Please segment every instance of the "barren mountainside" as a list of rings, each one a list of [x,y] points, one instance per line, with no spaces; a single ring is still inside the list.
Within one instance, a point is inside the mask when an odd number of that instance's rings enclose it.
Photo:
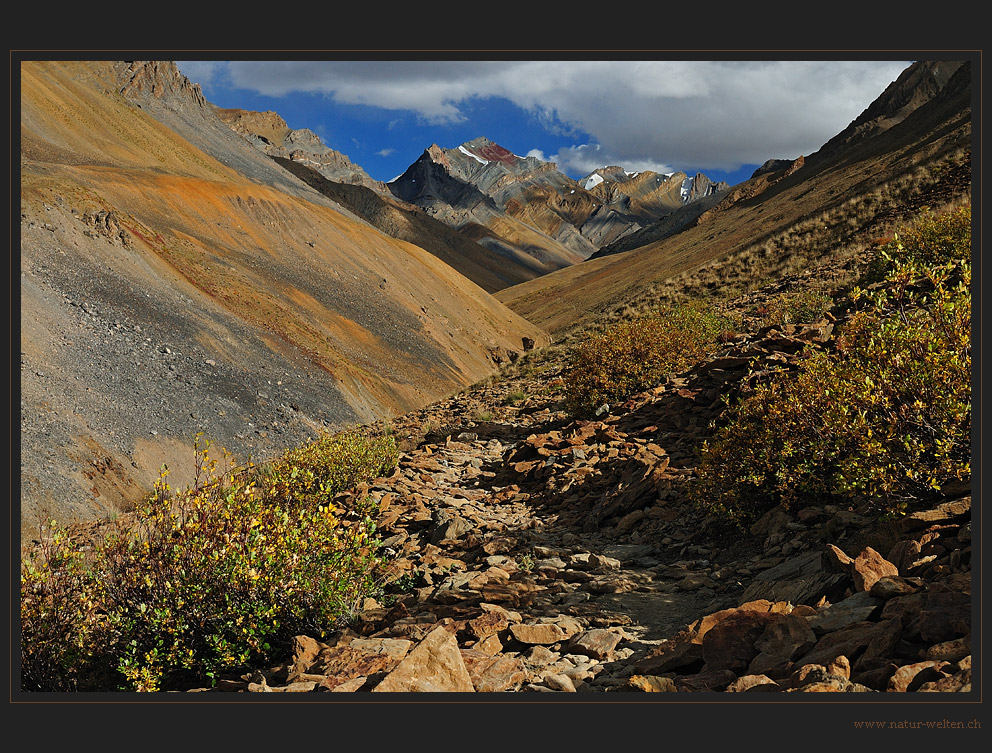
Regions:
[[[384,235],[253,148],[216,117],[198,89],[165,63],[25,62],[21,69],[21,375],[22,525],[28,536],[43,513],[65,518],[108,514],[147,491],[164,462],[181,474],[191,472],[191,437],[201,430],[243,459],[259,458],[309,437],[319,428],[341,428],[414,408],[479,380],[527,344],[547,342],[544,333],[504,307],[474,283],[419,247]]]
[[[424,212],[421,208],[395,198],[387,185],[373,179],[346,156],[323,145],[318,136],[307,129],[291,130],[276,112],[257,112],[235,109],[218,109],[221,120],[253,146],[317,191],[361,217],[389,236],[413,243],[431,253],[490,293],[550,271],[545,263],[530,253],[497,245],[494,249],[475,243],[469,235]]]
[[[309,166],[328,180],[363,186],[382,193],[388,192],[384,184],[371,178],[360,166],[354,164],[347,156],[325,146],[314,132],[308,129],[291,129],[277,113],[270,111],[260,113],[246,110],[216,108],[217,116],[261,151],[272,157],[288,158]]]

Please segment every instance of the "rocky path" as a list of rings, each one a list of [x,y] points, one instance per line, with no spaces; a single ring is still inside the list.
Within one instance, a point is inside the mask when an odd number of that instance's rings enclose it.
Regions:
[[[368,496],[378,505],[383,545],[392,557],[387,600],[366,602],[355,624],[323,638],[297,636],[292,655],[277,665],[232,675],[202,692],[806,692],[967,691],[971,689],[970,498],[965,489],[896,523],[876,527],[855,511],[826,507],[771,511],[746,533],[730,531],[685,503],[682,487],[692,470],[693,451],[729,392],[767,368],[789,368],[799,351],[826,341],[831,324],[825,320],[817,326],[780,328],[740,337],[712,360],[588,421],[570,421],[557,400],[561,364],[517,364],[503,379],[396,420],[391,424],[403,450],[396,472],[340,496],[343,507],[355,496]]]

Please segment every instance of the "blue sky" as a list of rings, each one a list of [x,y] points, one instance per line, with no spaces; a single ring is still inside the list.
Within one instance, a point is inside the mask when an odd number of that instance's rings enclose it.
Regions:
[[[535,60],[335,60],[179,61],[180,71],[202,87],[208,100],[219,107],[278,112],[291,128],[310,128],[330,147],[344,154],[378,180],[388,181],[398,176],[433,143],[448,149],[483,135],[517,154],[556,162],[562,172],[578,180],[599,166],[619,165],[629,170],[702,172],[713,179],[736,183],[747,179],[764,160],[809,155],[851,122],[911,63],[906,60],[835,61]]]

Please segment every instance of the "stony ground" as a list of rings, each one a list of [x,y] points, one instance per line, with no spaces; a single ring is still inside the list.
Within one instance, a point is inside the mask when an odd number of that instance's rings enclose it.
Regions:
[[[934,692],[971,690],[971,497],[964,487],[895,523],[879,524],[860,512],[824,506],[769,513],[746,532],[731,530],[692,507],[682,494],[699,442],[723,405],[721,398],[770,368],[789,368],[804,348],[821,347],[834,325],[826,318],[815,326],[766,329],[738,337],[716,357],[588,420],[573,420],[561,409],[561,358],[551,351],[526,355],[496,380],[391,422],[403,453],[395,473],[342,495],[345,508],[352,497],[369,495],[381,512],[380,533],[392,560],[387,599],[367,601],[358,621],[328,637],[297,636],[291,655],[275,665],[232,674],[204,692],[677,692]]]

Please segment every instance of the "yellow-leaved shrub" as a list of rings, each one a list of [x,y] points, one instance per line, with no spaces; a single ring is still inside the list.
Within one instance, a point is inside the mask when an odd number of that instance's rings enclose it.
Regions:
[[[575,415],[586,416],[604,404],[610,404],[657,385],[666,375],[687,369],[702,359],[715,344],[732,330],[733,324],[727,317],[705,302],[696,300],[676,306],[657,316],[621,323],[586,341],[578,348],[564,376],[566,407]]]
[[[291,638],[299,633],[320,637],[352,617],[364,598],[377,592],[380,558],[371,509],[363,499],[347,510],[337,509],[332,499],[343,490],[388,472],[397,459],[392,437],[368,437],[352,432],[325,436],[286,452],[262,473],[237,470],[231,457],[211,458],[208,443],[196,438],[196,482],[180,492],[170,489],[164,473],[137,512],[137,523],[117,530],[106,538],[86,563],[63,529],[21,567],[22,686],[31,690],[160,690],[213,679],[218,672],[262,661],[288,649]]]
[[[971,433],[971,266],[966,257],[935,264],[928,263],[933,257],[899,245],[886,250],[884,284],[868,290],[855,289],[850,296],[854,313],[839,331],[833,351],[816,351],[802,358],[797,372],[784,372],[761,384],[728,411],[725,421],[702,448],[696,477],[689,491],[697,503],[744,525],[776,505],[799,506],[827,501],[862,501],[880,511],[899,515],[915,500],[937,493],[947,481],[970,479]],[[962,253],[969,247],[970,224],[958,222],[928,219],[926,227],[952,228],[964,238],[949,238],[944,246]]]

